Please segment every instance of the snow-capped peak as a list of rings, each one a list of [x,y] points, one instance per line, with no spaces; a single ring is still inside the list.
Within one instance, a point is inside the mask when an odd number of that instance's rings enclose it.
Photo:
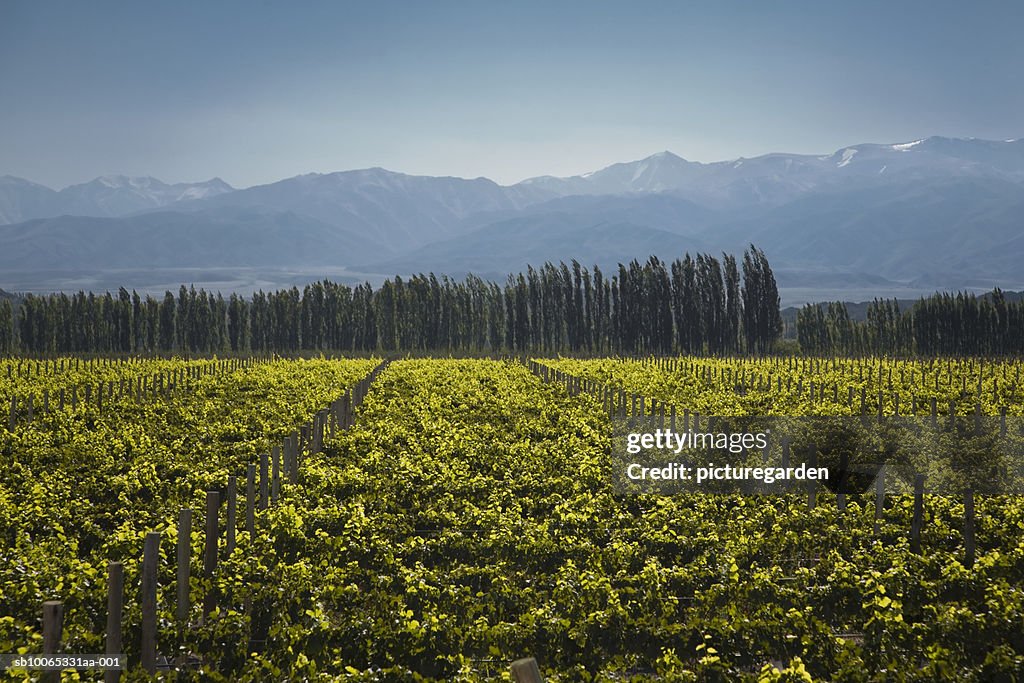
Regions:
[[[892,149],[896,151],[907,151],[916,146],[920,144],[925,140],[922,139],[910,142],[892,145]]]
[[[674,162],[686,162],[685,159],[667,150],[665,150],[651,155],[639,161],[642,162],[661,162],[665,161]]]
[[[134,177],[122,175],[105,175],[97,178],[92,182],[97,183],[105,187],[114,189],[121,188],[146,189],[159,188],[164,186],[163,182],[148,176],[138,177]]]
[[[122,175],[108,175],[106,176],[101,176],[95,179],[95,181],[104,186],[110,188],[117,188],[122,187],[129,183],[129,178]]]

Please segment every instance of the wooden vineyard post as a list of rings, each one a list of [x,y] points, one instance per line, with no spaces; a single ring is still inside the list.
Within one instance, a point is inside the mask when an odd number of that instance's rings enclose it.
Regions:
[[[297,450],[297,454],[305,454],[310,449],[312,441],[311,433],[312,429],[308,423],[300,426],[299,448]],[[298,457],[295,461],[297,466]]]
[[[976,553],[975,536],[975,519],[974,490],[969,488],[964,492],[964,524],[965,566],[971,569],[974,565]]]
[[[543,683],[543,679],[540,672],[539,667],[535,659],[531,658],[523,658],[512,662],[510,667],[513,681],[516,683]]]
[[[246,484],[246,529],[250,537],[250,543],[254,534],[255,520],[255,512],[256,498],[255,494],[256,482],[256,465],[252,463],[247,465]]]
[[[790,464],[790,436],[784,436],[781,445],[782,450],[781,457],[781,465],[784,470],[789,468]],[[790,482],[787,480],[783,482],[783,490],[788,492],[790,489]]]
[[[108,609],[105,648],[105,652],[109,655],[122,654],[122,623],[124,584],[123,564],[119,562],[110,562],[108,566],[108,579],[107,583],[108,595],[107,605]],[[117,683],[120,679],[121,672],[117,670],[107,670],[104,674],[104,683]]]
[[[298,483],[298,463],[300,444],[300,437],[299,432],[293,431],[290,437],[288,437],[288,457],[290,464],[290,477],[292,483]]]
[[[923,505],[924,475],[919,474],[915,476],[914,491],[914,504],[911,531],[911,550],[916,554],[920,554],[921,550],[921,535],[923,523]]]
[[[63,602],[58,600],[51,600],[42,602],[43,646],[43,654],[52,655],[58,653],[62,637],[63,615]],[[41,677],[41,681],[56,683],[60,680],[60,671],[45,671]]]
[[[875,485],[875,503],[874,526],[874,532],[877,536],[880,533],[881,523],[884,511],[885,489],[885,464],[883,463],[879,470]]]
[[[278,500],[280,492],[280,468],[281,450],[280,446],[276,445],[272,447],[271,457],[272,467],[271,490],[271,501],[276,504]],[[287,471],[287,463],[286,468]]]
[[[266,510],[268,507],[269,499],[269,455],[265,453],[260,455],[260,510]]]
[[[160,534],[156,532],[149,532],[145,537],[142,572],[141,595],[141,633],[140,656],[142,665],[145,671],[151,675],[156,673],[157,629],[157,612],[156,608],[157,592],[157,574],[159,555]]]
[[[176,576],[177,586],[176,618],[182,633],[188,626],[188,618],[190,610],[190,588],[189,584],[190,576],[191,541],[192,511],[188,508],[182,508],[179,513],[178,535],[177,542],[177,572]]]
[[[845,482],[841,477],[838,485],[837,492],[837,509],[841,519],[846,510],[846,495],[844,490]],[[848,478],[849,458],[848,454],[844,453],[841,456],[840,471],[842,477]]]
[[[13,433],[15,425],[17,406],[17,397],[12,395],[10,402],[10,406],[8,424],[8,431]]]
[[[333,441],[336,435],[337,409],[337,401],[331,403],[329,414],[328,427],[328,438]]]
[[[237,477],[233,475],[228,477],[227,496],[227,512],[226,535],[226,553],[229,555],[234,551],[236,544],[237,510]]]
[[[322,452],[325,433],[325,427],[329,414],[327,410],[321,409],[317,414],[315,422],[314,445],[314,452],[318,454]]]
[[[291,483],[296,483],[296,479],[293,470],[293,459],[292,454],[293,448],[291,436],[287,436],[283,438],[282,447],[282,451],[283,467],[286,475]]]
[[[817,482],[813,479],[808,479],[807,492],[807,502],[808,510],[814,510],[816,505],[817,491]],[[817,456],[816,445],[812,443],[809,448],[809,460],[808,467],[817,467]]]
[[[219,530],[219,493],[215,491],[207,491],[206,500],[205,549],[204,554],[204,574],[209,580],[214,577],[218,562]],[[211,590],[204,596],[203,609],[204,621],[216,607],[216,598],[215,591]]]
[[[313,416],[311,424],[310,441],[310,445],[309,450],[310,454],[315,454],[319,452],[319,444],[320,414],[316,412]]]

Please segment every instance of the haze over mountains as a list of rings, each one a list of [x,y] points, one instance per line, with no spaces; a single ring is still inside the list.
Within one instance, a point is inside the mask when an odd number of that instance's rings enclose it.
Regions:
[[[15,223],[35,218],[48,218],[65,215],[108,217],[120,216],[135,212],[156,209],[178,202],[215,196],[222,193],[234,191],[232,187],[218,178],[198,183],[181,183],[169,185],[151,177],[133,178],[122,176],[103,176],[86,183],[70,186],[59,191],[23,179],[10,176],[0,176],[0,224]]]
[[[377,168],[300,176],[237,191],[219,179],[170,185],[151,178],[106,177],[58,191],[5,175],[0,181],[0,288],[50,291],[99,281],[150,290],[174,279],[173,269],[205,269],[184,281],[213,280],[238,289],[296,283],[346,273],[359,278],[430,271],[458,276],[468,272],[496,278],[542,262],[575,259],[605,268],[653,253],[670,261],[685,252],[737,252],[752,241],[768,253],[786,298],[824,299],[854,291],[882,295],[970,287],[1021,288],[1024,273],[1024,140],[995,141],[933,137],[904,143],[854,145],[827,155],[774,154],[714,163],[690,162],[668,151],[570,178],[538,177],[505,187],[486,179],[412,176]]]

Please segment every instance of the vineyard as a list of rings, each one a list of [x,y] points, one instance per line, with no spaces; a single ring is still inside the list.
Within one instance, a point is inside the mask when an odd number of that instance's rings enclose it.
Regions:
[[[302,681],[510,681],[509,663],[533,656],[547,681],[1011,681],[1024,677],[1024,503],[1018,450],[1024,406],[1019,362],[982,360],[705,359],[300,360],[261,357],[229,360],[0,360],[0,582],[0,653],[125,653],[128,666],[106,680]],[[712,416],[845,416],[867,421],[896,415],[919,420],[929,439],[964,431],[974,467],[1001,482],[997,492],[964,495],[963,480],[910,453],[880,486],[862,494],[837,495],[825,489],[771,496],[625,494],[613,485],[614,428],[619,416],[639,414],[680,421]],[[998,443],[1001,461],[990,472],[977,445]],[[62,680],[98,680],[103,672],[62,673]],[[37,680],[39,673],[11,672],[9,680]]]

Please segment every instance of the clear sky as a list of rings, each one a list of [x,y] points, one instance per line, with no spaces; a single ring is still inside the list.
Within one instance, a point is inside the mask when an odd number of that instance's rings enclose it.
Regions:
[[[59,187],[107,174],[152,175],[172,183],[219,176],[239,188],[304,173],[378,166],[414,174],[488,177],[505,184],[540,174],[571,175],[668,149],[690,160],[712,161],[777,151],[824,153],[858,142],[900,142],[935,135],[1002,139],[1024,137],[1024,2],[840,2],[564,2],[544,1],[368,2],[136,2],[0,0],[0,172]]]

